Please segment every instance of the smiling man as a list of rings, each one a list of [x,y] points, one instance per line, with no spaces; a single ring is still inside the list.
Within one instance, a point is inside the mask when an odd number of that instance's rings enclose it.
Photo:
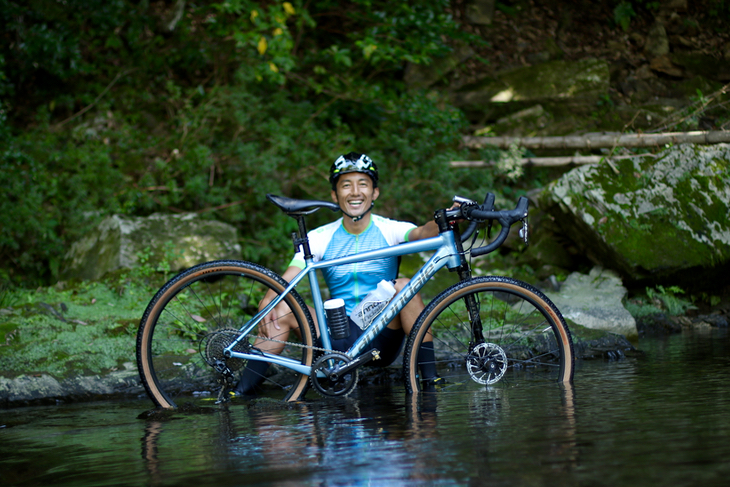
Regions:
[[[439,233],[434,221],[419,227],[411,223],[388,219],[371,212],[380,194],[377,165],[366,155],[352,152],[337,158],[330,168],[331,197],[340,207],[344,217],[309,232],[310,247],[315,261],[340,257],[435,236]],[[410,279],[397,278],[398,265],[395,257],[324,269],[323,274],[332,298],[340,298],[345,301],[348,317],[359,302],[383,280],[394,281],[396,290],[400,291]],[[379,350],[381,359],[372,364],[386,367],[398,357],[405,336],[409,333],[424,306],[421,296],[417,294],[363,352],[373,349]],[[296,330],[287,306],[283,302],[265,317],[260,332],[265,338],[276,338],[277,342],[258,340],[254,346],[272,353],[281,353],[290,330]],[[264,378],[268,362],[250,361],[235,389],[230,393],[234,396],[252,394]],[[419,354],[421,377],[432,383],[442,380],[436,376],[432,342],[425,342]],[[350,318],[350,336],[346,339],[331,341],[335,350],[346,351],[363,332]],[[288,282],[304,268],[304,257],[301,249],[294,257],[282,277]],[[267,305],[275,296],[271,291],[260,301],[259,310]],[[312,317],[316,320],[315,312],[310,309]]]

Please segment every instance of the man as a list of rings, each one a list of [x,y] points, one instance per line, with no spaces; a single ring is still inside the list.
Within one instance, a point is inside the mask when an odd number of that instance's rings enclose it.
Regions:
[[[330,168],[331,197],[340,207],[343,217],[308,233],[310,246],[315,262],[431,237],[438,235],[438,226],[432,221],[419,227],[411,223],[392,220],[370,213],[380,194],[377,167],[367,155],[352,152],[337,158]],[[383,280],[395,280],[395,287],[398,292],[408,283],[409,279],[397,279],[397,257],[324,269],[324,277],[332,298],[341,298],[345,301],[348,317],[359,302]],[[386,367],[397,358],[404,339],[410,332],[424,306],[420,295],[416,295],[363,352],[373,349],[379,350],[381,359],[372,364]],[[265,317],[259,332],[263,337],[284,341],[290,330],[296,329],[286,304],[281,303]],[[268,363],[259,361],[250,361],[231,395],[250,395],[264,378]],[[428,381],[437,381],[432,341],[427,336],[419,354],[420,374]],[[333,349],[346,351],[363,332],[350,318],[350,338],[332,341]],[[303,253],[300,249],[282,277],[290,282],[305,266]],[[255,346],[269,352],[279,354],[285,346],[281,343],[257,339]],[[271,290],[258,305],[260,310],[276,297]],[[312,317],[316,320],[315,312],[310,309]]]

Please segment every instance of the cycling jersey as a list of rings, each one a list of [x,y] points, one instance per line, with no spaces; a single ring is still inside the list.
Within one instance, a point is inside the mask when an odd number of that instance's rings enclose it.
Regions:
[[[365,231],[357,235],[349,233],[345,228],[341,218],[336,221],[318,228],[308,233],[311,251],[315,262],[326,259],[341,257],[395,245],[407,241],[409,233],[417,226],[411,223],[393,220],[373,214],[370,223]],[[357,304],[384,279],[391,280],[397,278],[397,257],[389,258],[332,267],[323,270],[324,277],[332,298],[341,298],[345,300],[348,316]],[[290,265],[302,268],[305,266],[303,253],[300,249],[295,255]]]

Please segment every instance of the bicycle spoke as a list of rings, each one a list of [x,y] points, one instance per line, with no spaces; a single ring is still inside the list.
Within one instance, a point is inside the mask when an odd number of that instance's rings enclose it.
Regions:
[[[222,352],[238,338],[238,331],[257,311],[258,303],[270,288],[278,292],[287,285],[278,276],[262,267],[238,261],[204,263],[178,275],[160,290],[150,303],[141,322],[137,343],[137,358],[144,385],[153,401],[161,407],[175,407],[178,396],[203,391],[215,395],[222,386],[218,365],[230,364],[229,370],[235,371],[245,366],[245,360],[225,357]],[[298,363],[311,366],[314,353],[313,325],[301,299],[294,293],[285,299],[290,311],[285,315],[296,324],[296,339],[302,346],[285,346],[284,355]],[[267,378],[275,390],[284,390],[285,399],[298,399],[306,389],[307,377],[281,366],[269,367]],[[258,336],[255,328],[251,334],[236,345],[234,350],[241,351]],[[288,339],[284,329],[271,338],[284,342]]]
[[[572,379],[573,357],[570,335],[560,314],[543,294],[528,285],[510,278],[484,277],[458,283],[432,301],[414,327],[406,350],[405,367],[409,390],[418,391],[421,387],[417,356],[424,338],[429,332],[433,337],[436,365],[440,376],[457,383],[466,389],[501,384],[508,386],[527,381],[564,381]],[[475,335],[472,322],[480,325]]]

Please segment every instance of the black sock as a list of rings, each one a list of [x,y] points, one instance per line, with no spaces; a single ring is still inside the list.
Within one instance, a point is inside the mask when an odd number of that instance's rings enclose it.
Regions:
[[[433,342],[423,342],[419,349],[418,362],[421,373],[421,379],[431,379],[437,376],[435,357]]]
[[[241,377],[234,390],[238,394],[244,395],[253,393],[255,388],[262,383],[265,378],[265,374],[269,366],[269,362],[249,360],[246,367],[242,372]]]

